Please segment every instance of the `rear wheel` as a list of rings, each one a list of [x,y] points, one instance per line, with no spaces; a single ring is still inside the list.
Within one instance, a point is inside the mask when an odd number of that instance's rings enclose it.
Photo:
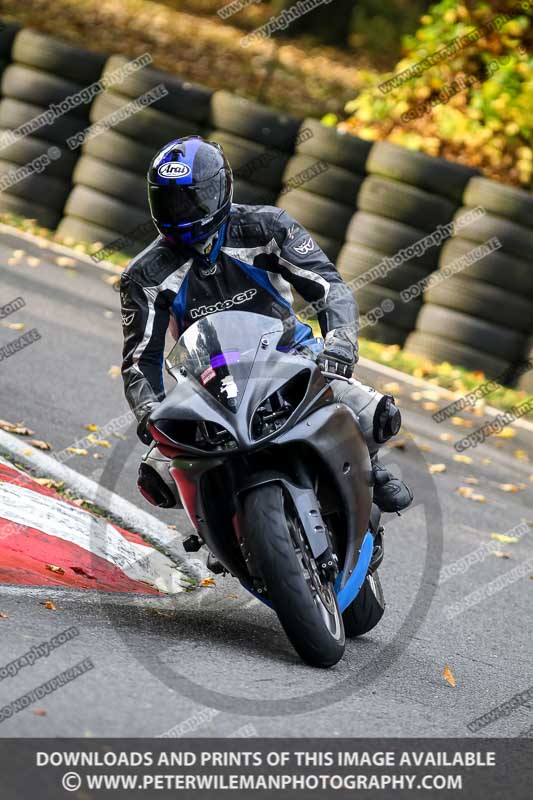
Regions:
[[[342,619],[333,585],[321,576],[303,532],[299,518],[291,501],[279,485],[269,484],[256,488],[247,494],[244,505],[246,540],[252,558],[268,596],[290,641],[302,659],[310,665],[320,667],[331,667],[341,659],[345,648],[345,637]]]
[[[374,628],[382,618],[385,608],[385,602],[378,573],[374,572],[367,576],[356,598],[343,613],[344,628],[347,637],[352,638],[365,634]]]

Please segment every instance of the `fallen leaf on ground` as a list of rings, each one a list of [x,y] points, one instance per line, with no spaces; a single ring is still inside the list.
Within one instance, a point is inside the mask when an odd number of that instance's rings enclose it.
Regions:
[[[51,479],[47,478],[34,478],[33,480],[40,485],[44,486],[48,488],[61,489],[64,485],[64,481],[55,481]]]
[[[437,464],[430,464],[428,468],[429,468],[430,475],[431,474],[438,474],[446,472],[447,468],[445,464],[439,463],[435,463]]]
[[[65,574],[65,570],[60,567],[50,564],[46,564],[46,569],[54,573],[55,573],[63,575]]]
[[[235,594],[229,594],[225,596],[227,600],[228,599],[238,599],[239,596]]]
[[[442,674],[443,674],[444,679],[453,687],[455,687],[456,683],[456,681],[449,667],[445,665],[445,667]]]
[[[70,453],[74,455],[84,456],[88,456],[88,451],[85,449],[72,447],[68,447],[67,450]]]
[[[75,267],[77,262],[74,258],[63,256],[59,256],[55,259],[55,263],[59,266],[64,267]]]
[[[75,566],[69,568],[74,572],[74,573],[85,577],[91,580],[96,580],[96,576],[88,572],[81,567]]]
[[[473,489],[468,486],[460,486],[457,490],[458,494],[462,496],[475,502],[485,503],[486,499],[484,495],[475,493]]]
[[[108,448],[111,448],[111,444],[106,440],[102,439],[98,439],[97,437],[92,434],[89,434],[86,438],[91,444]]]
[[[20,331],[24,330],[26,326],[25,325],[24,323],[20,323],[10,322],[12,323],[7,323],[7,327],[11,330],[15,330]]]
[[[90,423],[89,424],[85,424],[83,427],[87,430],[91,432],[96,432],[100,429],[99,428],[96,424]]]
[[[94,453],[92,458],[98,460],[103,458],[103,456],[102,455],[98,453]]]
[[[387,383],[383,386],[384,392],[392,394],[398,394],[402,392],[402,386],[397,382],[393,381]]]
[[[117,432],[113,432],[113,436],[124,441],[128,440],[127,439],[127,438],[124,434]]]
[[[30,429],[19,423],[11,423],[5,420],[0,420],[0,428],[7,432],[25,436],[32,435],[36,432]]]
[[[529,460],[528,454],[523,450],[517,450],[515,451],[514,452],[514,457],[519,460],[526,462],[530,461]]]
[[[113,379],[114,379],[120,376],[121,372],[121,368],[118,366],[114,365],[113,364],[108,371],[108,375]]]
[[[421,452],[425,452],[429,453],[432,452],[432,448],[428,445],[424,444],[420,444],[422,445],[419,445],[419,449]]]
[[[466,420],[460,417],[455,416],[451,418],[451,423],[455,426],[472,428],[475,423],[470,420]]]
[[[481,462],[484,465],[488,465],[492,463],[492,460],[489,458],[483,458]]]
[[[114,286],[119,283],[120,283],[120,275],[110,275],[104,279],[106,283],[112,286]]]
[[[417,391],[418,392],[412,392],[410,395],[411,399],[417,402],[423,399],[423,396],[421,392]]]
[[[177,528],[176,524],[168,524],[167,527],[172,529],[176,529]]]
[[[0,619],[5,619],[9,618],[9,615],[2,613],[0,613]]]
[[[43,717],[47,715],[47,713],[45,709],[36,708],[32,710],[32,712],[34,715]]]
[[[406,440],[404,439],[398,439],[400,440],[393,441],[387,446],[392,449],[396,449],[405,450],[406,444]]]
[[[506,426],[499,432],[493,435],[497,437],[505,439],[510,439],[516,437],[516,430],[515,430],[508,426]]]
[[[471,464],[473,460],[471,457],[465,455],[455,454],[453,456],[453,460],[457,462],[469,464]]]
[[[511,558],[511,554],[509,552],[497,550],[492,552],[491,554],[495,557],[503,559],[509,559]]]
[[[452,441],[455,439],[454,438],[453,434],[449,433],[441,433],[438,438],[442,441]]]
[[[467,481],[465,482],[471,485],[479,485],[479,480],[474,476],[468,476],[465,480]]]
[[[427,401],[422,404],[422,408],[427,411],[435,411],[439,408],[438,404],[432,401]]]
[[[57,610],[56,607],[52,601],[48,600],[43,603],[41,603],[46,609],[51,610]]]
[[[28,265],[33,268],[39,266],[41,263],[41,259],[37,257],[33,256],[28,256],[26,260]]]
[[[23,257],[26,253],[26,251],[22,249],[16,249],[18,250],[14,250],[12,255],[13,255],[14,258],[19,259]]]
[[[503,534],[495,533],[491,533],[490,538],[498,541],[504,543],[515,543],[519,541],[519,537],[510,536]]]
[[[49,443],[42,440],[41,440],[34,439],[30,440],[30,445],[31,444],[35,447],[42,450],[52,450],[52,445]]]
[[[24,455],[28,456],[33,455],[34,451],[30,448],[28,448],[23,451],[23,455]]]
[[[204,587],[209,587],[216,586],[215,580],[212,578],[205,578],[200,581],[199,586]]]
[[[521,490],[522,486],[510,483],[505,483],[503,484],[498,484],[498,487],[501,491],[509,493],[515,493]]]

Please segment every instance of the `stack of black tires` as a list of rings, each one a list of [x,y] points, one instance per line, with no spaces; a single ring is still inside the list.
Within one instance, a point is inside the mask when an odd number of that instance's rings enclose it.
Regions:
[[[4,136],[37,117],[53,105],[56,113],[43,125],[35,126],[30,135],[18,137],[0,150],[0,178],[7,182],[0,194],[0,212],[9,212],[34,219],[40,224],[49,228],[55,228],[61,217],[64,204],[70,190],[72,174],[78,155],[66,146],[66,139],[84,129],[89,123],[90,102],[81,101],[71,108],[65,100],[99,79],[105,60],[105,56],[80,49],[33,30],[24,29],[17,33],[12,44],[11,61],[1,75],[0,136]],[[35,169],[21,180],[14,174],[19,167],[34,163],[44,155],[49,161],[44,170]]]
[[[232,167],[235,181],[234,192],[234,203],[274,205],[281,189],[283,174],[294,148],[300,121],[292,116],[275,112],[267,107],[221,90],[214,93],[211,103],[211,125],[210,138],[221,145]]]
[[[12,57],[12,49],[14,38],[20,29],[20,25],[16,23],[3,23],[0,19],[0,76],[11,61]]]
[[[364,180],[365,166],[371,143],[356,137],[338,132],[336,128],[329,127],[309,117],[302,122],[297,138],[295,155],[288,161],[283,176],[284,189],[275,203],[297,219],[313,236],[318,244],[332,261],[336,260],[344,240],[347,227],[356,207],[359,190]]]
[[[91,107],[90,123],[104,122],[107,117],[163,83],[167,94],[133,114],[123,113],[124,119],[103,132],[85,142],[73,176],[74,186],[65,205],[65,216],[57,229],[60,236],[106,245],[119,240],[122,252],[136,253],[157,234],[151,222],[147,203],[146,174],[150,162],[158,148],[172,139],[191,134],[204,135],[209,115],[211,92],[205,88],[182,81],[170,74],[146,66],[128,75],[119,83],[115,83],[95,98]],[[129,59],[122,56],[111,56],[105,64],[104,77],[124,68]]]
[[[338,267],[346,281],[354,287],[361,314],[367,316],[367,324],[361,330],[361,336],[388,344],[402,344],[415,325],[421,302],[418,296],[405,303],[399,292],[419,282],[437,267],[440,247],[438,240],[428,242],[426,237],[451,221],[467,182],[474,172],[468,168],[385,142],[379,142],[372,147],[366,165],[369,174],[359,191],[358,210],[351,220],[346,235],[346,243],[339,254]],[[427,243],[422,247],[419,243],[425,239]],[[374,278],[378,269],[381,274]]]
[[[528,355],[528,337],[533,330],[533,196],[524,191],[500,184],[482,177],[473,177],[464,192],[464,207],[457,212],[456,219],[460,219],[473,208],[480,206],[486,212],[460,230],[443,248],[439,263],[440,271],[481,244],[495,238],[500,247],[459,272],[444,279],[425,293],[424,305],[417,321],[417,329],[406,342],[406,349],[440,362],[445,360],[475,370],[480,370],[490,377],[502,377],[504,383],[512,383],[514,366]],[[531,381],[531,376],[524,375],[523,384]]]

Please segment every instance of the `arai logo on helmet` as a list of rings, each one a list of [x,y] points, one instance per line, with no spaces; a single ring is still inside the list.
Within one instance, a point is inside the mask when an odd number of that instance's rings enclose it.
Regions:
[[[160,166],[157,171],[160,176],[166,178],[172,178],[177,179],[185,177],[191,173],[191,169],[187,164],[176,162],[167,162]]]

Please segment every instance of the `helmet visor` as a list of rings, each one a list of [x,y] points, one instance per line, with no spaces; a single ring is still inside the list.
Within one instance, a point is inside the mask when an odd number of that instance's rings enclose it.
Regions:
[[[230,200],[232,187],[231,174],[228,170],[221,169],[215,176],[205,181],[191,185],[182,185],[175,183],[164,186],[153,186],[151,193],[151,210],[153,216],[161,226],[179,226],[193,223],[212,216]]]

